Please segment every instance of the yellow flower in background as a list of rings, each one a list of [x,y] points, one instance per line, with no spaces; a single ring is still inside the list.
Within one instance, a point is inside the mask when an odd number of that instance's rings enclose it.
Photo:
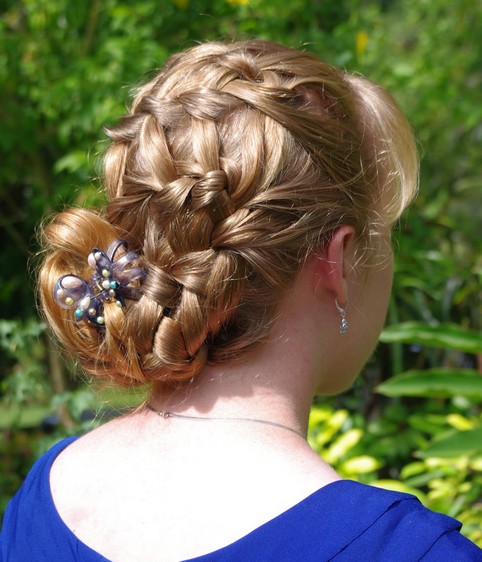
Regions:
[[[187,6],[189,2],[189,0],[173,0],[173,3],[178,7],[182,9],[185,9]]]
[[[249,2],[249,0],[228,0],[228,3],[232,5],[233,6],[247,5]]]
[[[366,49],[369,39],[368,35],[365,31],[361,31],[357,33],[356,38],[356,51],[359,55],[364,53]]]

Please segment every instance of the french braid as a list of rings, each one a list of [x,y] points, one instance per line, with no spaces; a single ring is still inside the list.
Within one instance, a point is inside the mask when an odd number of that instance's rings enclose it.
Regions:
[[[108,134],[112,142],[105,157],[104,177],[109,200],[104,219],[96,215],[98,237],[127,240],[129,249],[138,252],[146,274],[141,284],[142,298],[129,306],[125,314],[106,310],[106,330],[102,335],[91,326],[70,329],[66,339],[58,322],[68,321],[48,303],[48,289],[43,294],[44,307],[57,333],[68,348],[76,348],[71,339],[90,338],[91,344],[80,356],[85,368],[125,384],[153,382],[177,385],[199,373],[207,362],[214,363],[235,359],[268,337],[282,294],[289,289],[306,257],[315,249],[323,245],[340,223],[354,225],[364,248],[369,248],[381,210],[376,208],[384,188],[376,179],[379,166],[389,167],[389,178],[401,178],[403,168],[416,163],[412,145],[401,158],[397,140],[377,151],[364,139],[394,130],[386,118],[372,124],[356,84],[368,91],[367,83],[347,78],[343,72],[321,62],[313,55],[258,41],[229,44],[204,44],[172,57],[154,79],[140,89],[129,112]],[[395,104],[372,88],[371,95],[387,106],[397,127],[409,128]],[[59,223],[70,221],[68,210],[45,230],[46,241],[53,247]],[[395,191],[407,199],[415,187],[415,179],[403,174],[405,184]],[[77,245],[75,267],[79,267],[81,250]],[[94,246],[83,237],[86,254]]]

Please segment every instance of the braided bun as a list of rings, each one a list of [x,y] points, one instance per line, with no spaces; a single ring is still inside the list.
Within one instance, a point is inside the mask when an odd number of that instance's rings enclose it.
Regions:
[[[140,88],[129,113],[108,133],[112,143],[105,156],[104,177],[109,200],[104,217],[90,211],[72,210],[59,214],[43,233],[48,254],[40,275],[42,302],[48,318],[65,346],[79,355],[81,364],[91,372],[123,384],[147,383],[179,384],[199,373],[207,362],[216,363],[233,360],[268,337],[283,293],[290,288],[299,270],[311,252],[325,243],[340,224],[352,224],[367,250],[385,211],[379,206],[384,192],[390,187],[390,221],[398,216],[416,188],[416,156],[410,128],[395,104],[382,90],[361,79],[349,76],[310,54],[259,41],[229,44],[205,44],[172,57],[154,79]],[[142,298],[128,303],[125,312],[106,305],[105,330],[79,322],[52,302],[52,288],[59,276],[69,273],[88,276],[87,256],[94,247],[103,248],[120,236],[127,241],[129,249],[138,253],[146,274],[141,283]],[[378,181],[378,170],[383,170],[386,181]]]

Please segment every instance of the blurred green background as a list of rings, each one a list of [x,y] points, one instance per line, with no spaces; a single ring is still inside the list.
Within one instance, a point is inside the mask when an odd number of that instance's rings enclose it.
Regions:
[[[37,315],[35,297],[36,225],[49,214],[67,205],[97,205],[104,199],[98,182],[99,160],[106,144],[101,127],[114,123],[124,111],[133,86],[148,77],[173,52],[203,40],[258,37],[313,51],[328,61],[363,74],[392,91],[414,126],[422,159],[420,196],[403,218],[396,239],[396,274],[388,321],[378,351],[350,393],[315,403],[310,424],[310,442],[345,477],[415,493],[430,507],[461,519],[464,533],[482,546],[482,301],[481,297],[482,155],[482,3],[477,0],[138,0],[1,0],[0,5],[0,155],[0,432],[0,513],[21,482],[34,458],[60,436],[85,430],[140,400],[139,393],[97,392],[82,381],[73,362],[63,359]]]

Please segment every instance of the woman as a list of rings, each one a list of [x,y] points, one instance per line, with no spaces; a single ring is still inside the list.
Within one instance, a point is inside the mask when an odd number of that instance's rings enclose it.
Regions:
[[[109,202],[104,213],[71,208],[55,217],[44,231],[46,258],[40,274],[40,293],[46,317],[62,343],[94,377],[120,386],[151,385],[146,405],[75,440],[64,440],[38,461],[5,517],[1,551],[5,560],[226,561],[481,560],[480,550],[458,533],[458,522],[426,510],[411,496],[379,490],[341,479],[308,445],[305,438],[312,396],[344,391],[373,351],[384,321],[392,278],[390,229],[416,191],[417,157],[410,127],[391,97],[377,86],[319,61],[315,56],[259,41],[229,44],[204,44],[171,58],[153,80],[139,89],[130,112],[109,133],[112,143],[105,157],[104,176]]]

